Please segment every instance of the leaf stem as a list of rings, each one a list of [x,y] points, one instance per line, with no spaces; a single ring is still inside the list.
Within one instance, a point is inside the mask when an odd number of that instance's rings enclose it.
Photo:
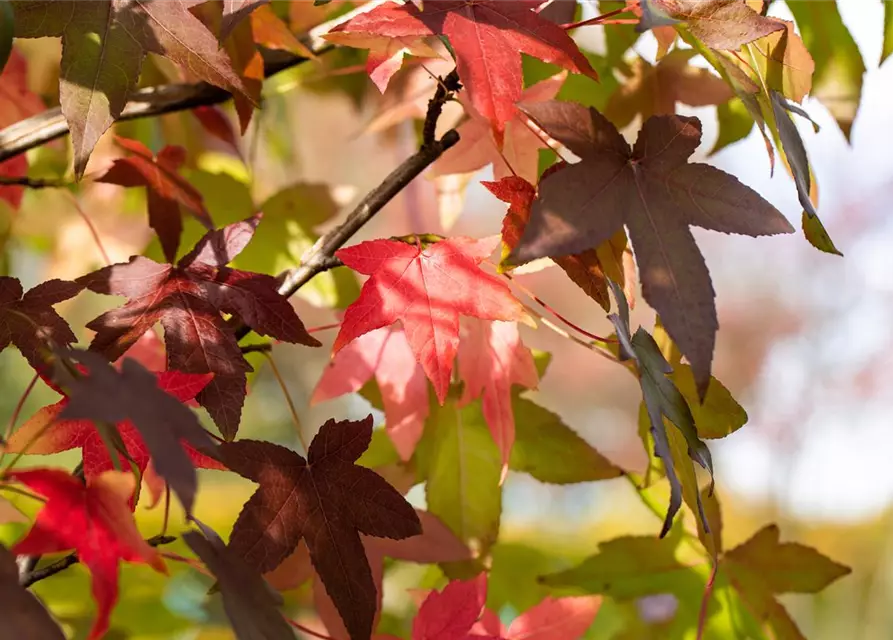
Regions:
[[[566,318],[537,296],[528,288],[521,284],[508,272],[504,272],[502,275],[512,282],[523,292],[535,301],[542,306],[559,320],[582,335],[599,342],[608,343],[617,343],[617,339],[606,338],[589,332],[583,329]]]
[[[619,14],[629,11],[628,7],[624,6],[624,7],[619,8],[592,18],[587,19],[577,22],[560,25],[563,29],[568,30],[580,27],[601,24],[605,24],[605,20]],[[634,20],[633,23],[639,22],[638,20]]]
[[[336,640],[330,636],[314,631],[284,616],[285,620],[291,626],[314,638],[321,640]]]
[[[540,320],[544,326],[548,327],[559,335],[580,345],[592,351],[602,357],[614,363],[618,362],[614,355],[600,348],[595,344],[586,341],[570,333],[550,320],[541,313],[528,305],[521,303],[523,308],[529,313]]]
[[[32,391],[40,375],[35,373],[28,385],[19,399],[11,415],[10,419],[3,437],[3,442],[8,441],[12,434],[24,404]],[[6,455],[5,448],[0,454],[0,464]]]
[[[4,483],[0,483],[0,490],[5,491],[26,497],[43,503],[47,500],[43,497],[14,486]]]
[[[106,265],[106,266],[111,265],[111,261],[105,249],[97,230],[88,216],[81,206],[77,197],[73,194],[69,192],[66,192],[76,210],[86,225],[91,234],[94,241]]]
[[[266,352],[262,352],[269,362],[272,371],[282,391],[289,409],[296,432],[305,454],[310,452],[303,433],[302,424],[286,384],[279,370],[271,353]]]

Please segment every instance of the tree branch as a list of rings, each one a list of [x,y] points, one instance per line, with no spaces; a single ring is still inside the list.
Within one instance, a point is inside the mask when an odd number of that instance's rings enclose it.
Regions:
[[[19,581],[21,586],[27,588],[39,581],[45,579],[62,571],[80,562],[75,552],[57,561],[40,569],[36,569],[20,575]],[[174,536],[158,535],[145,540],[150,546],[155,547],[171,543],[178,539]]]
[[[451,73],[441,84],[429,104],[423,129],[425,136],[430,135],[431,141],[424,140],[421,148],[390,173],[382,182],[365,196],[343,223],[322,236],[305,256],[300,266],[282,273],[278,277],[280,282],[279,293],[286,297],[290,297],[315,276],[339,264],[333,253],[338,250],[402,190],[445,152],[459,141],[459,135],[456,130],[447,131],[440,140],[434,139],[434,133],[443,105],[451,96],[453,89],[446,89],[449,78],[456,77],[450,84],[458,89],[458,77]],[[238,340],[243,338],[252,330],[244,325],[238,325],[234,327]]]

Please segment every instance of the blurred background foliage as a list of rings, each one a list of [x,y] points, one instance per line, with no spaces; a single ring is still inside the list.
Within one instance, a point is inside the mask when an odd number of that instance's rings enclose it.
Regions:
[[[818,253],[795,235],[763,242],[696,232],[715,280],[720,320],[715,373],[750,413],[747,427],[713,444],[725,523],[725,546],[729,549],[769,522],[779,523],[783,538],[808,544],[853,568],[853,573],[816,596],[781,596],[807,637],[813,640],[890,638],[893,624],[893,468],[893,427],[889,415],[893,288],[893,219],[888,214],[893,188],[893,157],[888,150],[893,121],[893,64],[869,65],[849,145],[824,105],[809,97],[804,106],[823,131],[802,129],[821,191],[822,218],[846,259]],[[158,150],[165,144],[183,145],[188,153],[183,175],[200,191],[218,227],[261,210],[266,214],[251,245],[234,262],[238,268],[270,273],[292,266],[325,228],[417,146],[412,98],[425,102],[433,86],[418,65],[406,70],[383,97],[363,75],[364,52],[340,49],[267,81],[262,106],[237,148],[208,134],[190,111],[115,125],[116,132]],[[507,620],[551,592],[535,578],[569,567],[594,552],[599,542],[623,535],[654,535],[661,525],[623,479],[570,486],[547,486],[512,472],[507,481],[500,537],[494,549],[489,605]],[[140,251],[158,259],[162,252],[146,226],[144,191],[91,182],[119,153],[107,135],[93,154],[84,184],[68,189],[28,190],[17,213],[0,201],[0,271],[19,277],[27,288],[50,277],[72,278],[105,264],[85,217],[89,219],[109,260],[119,262]],[[639,393],[634,379],[552,332],[523,330],[527,345],[552,354],[550,370],[532,396],[623,468],[643,469],[647,459],[636,432]],[[211,580],[173,561],[170,581],[142,566],[122,565],[122,590],[108,638],[207,640],[232,637],[218,601],[205,597]],[[484,236],[498,231],[504,207],[475,182],[464,198],[422,178],[405,190],[355,240],[417,232]],[[319,331],[322,350],[277,345],[273,352],[308,438],[326,418],[363,417],[371,407],[360,395],[307,406],[313,387],[327,363],[333,331]],[[771,177],[762,141],[754,131],[709,159],[764,195],[795,222],[800,210],[792,183],[782,170]],[[260,354],[249,355],[255,367],[240,434],[300,447],[279,385]],[[559,96],[602,108],[619,85],[629,43],[597,27],[580,33],[603,80],[600,86],[571,76]],[[93,617],[87,572],[77,566],[35,586],[35,590],[77,638],[87,633]],[[416,602],[405,589],[441,585],[439,569],[389,561],[381,631],[403,634]],[[357,296],[359,282],[344,268],[321,275],[300,293],[297,310],[309,328],[338,322],[336,312]],[[522,277],[523,283],[577,323],[599,333],[612,331],[600,310],[554,268]],[[202,470],[196,517],[226,533],[254,486],[231,475]],[[15,43],[28,62],[28,86],[49,105],[58,104],[58,41],[47,39]],[[625,603],[605,602],[590,638],[611,638],[633,618],[671,619],[676,603],[656,597]],[[865,61],[879,59],[881,2],[848,2],[839,7]],[[11,416],[33,373],[15,350],[0,352],[0,416]],[[65,175],[69,158],[64,140],[27,152],[32,177]],[[87,343],[84,323],[118,301],[86,293],[58,308]],[[681,113],[701,116],[706,129],[698,160],[704,161],[717,138],[715,109],[679,106]],[[284,594],[290,616],[313,626],[308,586]],[[148,85],[180,79],[176,68],[150,55],[141,82]],[[59,397],[39,383],[23,405],[23,418]],[[299,32],[315,19],[289,6],[309,3],[275,2]],[[162,511],[139,509],[138,518],[148,536],[161,530]],[[657,43],[646,33],[632,45],[634,52],[653,62]],[[76,465],[76,451],[51,458],[28,457],[27,464]],[[188,218],[182,246],[190,247],[204,230]],[[552,73],[530,59],[525,66],[528,83]],[[25,525],[0,525],[4,544],[15,540]],[[653,319],[641,304],[633,320],[650,327]],[[623,637],[662,637],[659,624],[650,631]],[[421,506],[424,495],[413,489],[409,497]],[[187,553],[179,541],[167,550]],[[773,15],[791,16],[783,5]],[[638,118],[624,132],[635,134]],[[222,110],[235,123],[229,105]]]

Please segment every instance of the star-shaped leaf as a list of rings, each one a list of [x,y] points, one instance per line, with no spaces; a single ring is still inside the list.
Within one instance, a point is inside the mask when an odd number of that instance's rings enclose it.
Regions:
[[[226,266],[249,242],[260,219],[259,215],[206,234],[176,265],[158,263],[144,257],[135,256],[127,263],[115,264],[82,277],[77,281],[96,293],[127,296],[130,300],[123,306],[103,314],[86,325],[97,332],[90,347],[114,361],[159,321],[164,326],[168,369],[192,373],[214,373],[215,377],[199,395],[198,400],[208,411],[225,436],[231,439],[237,433],[245,391],[246,372],[252,368],[242,356],[233,330],[220,314],[231,313],[260,334],[288,342],[317,346],[319,342],[309,335],[289,302],[278,292],[276,279],[269,275],[231,269]]]
[[[464,93],[460,93],[458,99],[464,106],[468,119],[457,128],[460,142],[448,150],[432,165],[432,174],[436,176],[474,172],[492,163],[495,180],[516,176],[534,183],[538,176],[539,151],[547,146],[531,129],[524,114],[518,111],[506,124],[503,145],[498,144],[488,120],[476,110]],[[554,99],[568,75],[564,72],[539,82],[524,90],[519,99],[523,103],[541,102]]]
[[[321,376],[311,398],[311,405],[346,394],[357,392],[374,376],[380,389],[385,415],[385,428],[402,460],[409,460],[422,433],[429,410],[428,386],[423,369],[416,361],[403,330],[396,327],[386,327],[362,335],[339,351]]]
[[[87,354],[90,367],[83,370],[84,377],[71,381],[74,406],[68,396],[39,410],[16,430],[8,442],[8,450],[14,452],[26,450],[30,454],[51,454],[75,448],[82,449],[84,477],[89,480],[114,467],[108,446],[93,421],[100,420],[114,424],[128,455],[118,452],[119,468],[128,469],[131,460],[143,475],[154,505],[163,492],[166,479],[189,512],[198,485],[194,468],[225,469],[220,462],[196,449],[196,445],[211,451],[213,442],[202,429],[196,416],[182,404],[194,398],[210,381],[212,374],[187,374],[175,371],[150,374],[132,360],[126,359],[119,375],[100,356]],[[77,357],[84,358],[82,351]]]
[[[625,230],[620,229],[607,241],[595,249],[589,249],[576,254],[553,258],[555,264],[562,268],[571,280],[607,311],[611,309],[606,277],[623,284],[627,298],[632,300],[635,283],[635,270],[631,263],[631,253],[628,249]],[[481,182],[496,197],[510,205],[502,225],[503,257],[508,256],[521,239],[530,217],[531,208],[536,197],[536,188],[522,177],[508,176],[497,182]],[[556,170],[562,165],[555,165],[549,172]]]
[[[116,142],[130,153],[129,157],[116,159],[112,165],[97,181],[128,187],[146,187],[149,225],[157,234],[166,257],[171,263],[175,260],[182,232],[182,209],[188,210],[206,228],[213,229],[213,224],[201,196],[178,172],[185,159],[186,150],[182,147],[169,145],[164,147],[157,156],[138,141],[119,137]]]
[[[109,616],[118,598],[118,577],[120,561],[147,563],[159,572],[166,572],[165,564],[157,551],[146,543],[137,529],[129,505],[135,486],[134,475],[115,471],[107,471],[86,484],[66,471],[51,469],[31,469],[9,472],[6,478],[19,482],[46,498],[46,502],[38,513],[32,529],[10,549],[14,554],[39,555],[73,550],[77,552],[79,561],[89,569],[92,576],[92,593],[97,605],[97,616],[89,636],[90,640],[96,640],[104,635],[109,625]]]
[[[673,20],[686,22],[691,33],[710,48],[724,50],[734,50],[749,42],[784,28],[780,22],[772,18],[764,17],[741,0],[652,0],[648,3],[656,10]]]
[[[11,343],[15,345],[33,368],[38,371],[45,371],[45,355],[54,346],[66,346],[78,340],[66,321],[56,313],[52,306],[71,298],[79,293],[83,288],[80,284],[56,279],[45,281],[25,293],[16,277],[0,276],[0,350],[4,349]]]
[[[371,634],[377,599],[376,589],[359,533],[398,540],[422,533],[418,516],[401,495],[374,472],[354,464],[371,442],[372,420],[370,416],[359,422],[329,420],[324,424],[310,446],[306,460],[291,450],[266,442],[243,440],[221,445],[222,458],[229,468],[261,485],[244,507],[234,526],[229,547],[262,573],[273,569],[293,552],[302,539],[306,542],[313,564],[353,639],[368,639]]]
[[[464,383],[463,394],[459,402],[460,407],[482,396],[482,412],[502,458],[504,476],[507,471],[515,438],[515,418],[512,402],[512,389],[515,384],[532,389],[538,385],[539,379],[531,352],[521,341],[517,323],[509,322],[470,320],[465,326],[458,352],[458,370],[460,378]]]
[[[62,52],[60,86],[61,107],[72,132],[75,174],[83,175],[89,155],[99,138],[120,115],[139,78],[143,59],[148,52],[165,56],[207,82],[235,92],[243,92],[244,88],[225,53],[219,48],[217,38],[189,11],[199,0],[169,0],[162,2],[139,0],[16,0],[12,3],[15,14],[15,36],[24,38],[62,37]]]
[[[524,233],[509,260],[517,264],[545,256],[560,256],[599,246],[626,224],[638,264],[644,299],[658,312],[667,330],[691,364],[701,397],[707,390],[718,323],[710,274],[688,226],[695,225],[718,231],[756,236],[793,232],[793,228],[777,209],[734,177],[708,165],[686,162],[701,140],[700,120],[691,117],[657,116],[650,118],[644,125],[632,150],[617,130],[600,112],[573,104],[556,102],[531,105],[526,112],[547,132],[583,160],[560,169],[543,178]]]
[[[455,54],[459,76],[475,109],[491,122],[500,144],[505,124],[515,116],[515,103],[521,98],[522,86],[521,52],[577,73],[583,73],[597,79],[596,72],[564,29],[537,14],[534,10],[542,3],[538,0],[517,0],[510,2],[499,0],[427,0],[421,10],[411,4],[385,3],[334,28],[331,33],[364,33],[401,38],[440,35],[448,38]]]
[[[484,609],[486,598],[486,574],[481,574],[477,579],[464,581],[456,580],[452,581],[440,592],[434,591],[427,596],[413,622],[412,640],[469,640],[475,638],[499,640],[491,636],[471,635],[472,628]]]
[[[492,320],[518,320],[524,317],[523,309],[504,281],[481,270],[478,265],[492,252],[493,242],[461,238],[453,238],[431,244],[427,248],[393,240],[375,240],[337,251],[336,256],[355,271],[372,276],[363,286],[360,297],[348,308],[333,347],[333,354],[364,333],[401,321],[413,353],[433,385],[441,404],[445,398],[459,341],[459,316],[463,315]]]
[[[671,115],[675,113],[677,102],[692,106],[718,105],[727,102],[734,94],[729,85],[718,76],[705,69],[692,66],[688,62],[698,53],[693,50],[675,49],[654,65],[641,58],[637,58],[633,65],[632,74],[618,91],[613,93],[605,109],[604,115],[619,128],[625,128],[639,114],[645,121],[653,115]]]

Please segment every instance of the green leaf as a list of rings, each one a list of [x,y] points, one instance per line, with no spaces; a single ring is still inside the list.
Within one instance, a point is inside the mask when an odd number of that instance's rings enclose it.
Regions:
[[[416,453],[419,474],[426,482],[425,490],[428,510],[439,517],[457,536],[477,550],[485,552],[497,539],[502,506],[502,489],[499,483],[502,465],[500,455],[481,412],[480,400],[473,402],[460,409],[456,405],[456,399],[452,393],[443,406],[434,404]]]
[[[852,127],[861,100],[863,77],[866,69],[859,48],[842,20],[836,2],[789,2],[788,6],[795,18],[805,45],[812,55],[815,65],[811,95],[817,98],[828,108],[849,141]]]
[[[511,401],[515,419],[516,437],[510,460],[510,468],[515,471],[525,472],[544,483],[565,484],[601,480],[619,477],[624,472],[614,465],[563,422],[559,416],[520,396],[516,390]]]
[[[893,53],[893,3],[889,2],[884,2],[883,37],[882,53],[879,64],[883,64],[886,59]]]
[[[524,611],[539,603],[550,594],[550,589],[537,581],[538,576],[558,570],[567,562],[547,553],[543,549],[525,544],[512,542],[499,542],[492,548],[492,565],[488,575],[487,606],[494,611],[498,611],[508,604],[517,611]]]
[[[811,216],[805,211],[802,212],[802,228],[805,236],[810,243],[816,248],[824,252],[835,255],[842,256],[844,255],[837,249],[818,216]]]
[[[754,125],[754,120],[744,102],[738,97],[717,106],[718,136],[715,144],[710,153],[711,155],[732,144],[745,138],[750,132]]]
[[[708,439],[722,438],[736,431],[748,421],[747,413],[718,379],[712,377],[703,403],[699,402],[693,375],[689,366],[680,364],[675,366],[671,379],[687,401],[699,436]]]
[[[541,583],[553,587],[570,587],[582,592],[609,596],[617,600],[623,600],[664,593],[671,593],[679,597],[680,601],[697,602],[705,580],[697,569],[682,563],[677,558],[677,551],[682,535],[681,527],[675,527],[673,535],[661,539],[651,536],[626,536],[600,543],[597,553],[587,558],[578,566],[561,572],[545,575],[540,578]]]

